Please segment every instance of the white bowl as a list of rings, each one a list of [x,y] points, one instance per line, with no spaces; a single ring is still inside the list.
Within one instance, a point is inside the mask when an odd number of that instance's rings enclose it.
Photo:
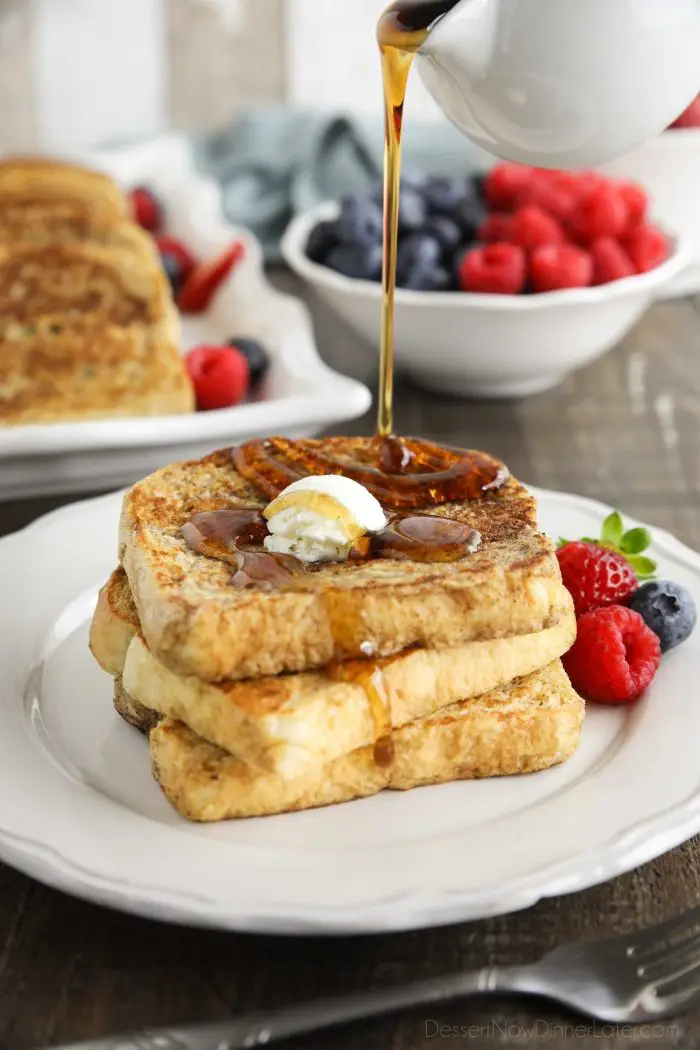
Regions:
[[[554,387],[565,375],[601,356],[629,332],[656,296],[659,289],[686,267],[692,255],[683,238],[673,238],[672,256],[654,271],[602,286],[525,296],[508,296],[454,292],[416,292],[398,288],[396,296],[396,365],[424,386],[441,392],[481,397],[526,396]],[[281,244],[285,261],[354,329],[377,347],[380,321],[381,291],[380,284],[348,278],[310,260],[304,252],[309,232],[319,221],[337,216],[338,204],[324,204],[293,220]]]
[[[675,230],[691,241],[692,258],[689,265],[673,280],[663,287],[663,297],[686,295],[700,290],[700,129],[682,129],[671,129],[637,149],[604,166],[604,172],[614,177],[636,180],[649,191],[654,216],[665,228]]]

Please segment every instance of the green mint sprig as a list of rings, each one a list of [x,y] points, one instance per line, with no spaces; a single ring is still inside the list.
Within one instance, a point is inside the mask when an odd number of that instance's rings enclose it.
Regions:
[[[615,510],[603,522],[600,538],[594,539],[584,536],[581,542],[588,542],[611,550],[623,556],[631,565],[640,581],[646,581],[655,578],[657,566],[653,560],[644,554],[652,542],[651,534],[648,529],[640,527],[625,530],[622,516]],[[558,547],[564,546],[570,541],[560,538]]]

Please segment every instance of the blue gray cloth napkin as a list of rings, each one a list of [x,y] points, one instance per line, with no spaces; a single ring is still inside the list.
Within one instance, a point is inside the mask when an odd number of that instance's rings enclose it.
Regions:
[[[268,262],[279,261],[279,241],[291,217],[321,202],[369,187],[381,178],[383,155],[383,125],[379,119],[315,113],[284,107],[251,110],[243,114],[232,125],[195,143],[198,166],[218,179],[223,186],[225,212],[232,223],[248,226],[260,239]],[[422,123],[409,121],[406,125],[404,171],[465,175],[475,168],[476,149],[447,122]]]

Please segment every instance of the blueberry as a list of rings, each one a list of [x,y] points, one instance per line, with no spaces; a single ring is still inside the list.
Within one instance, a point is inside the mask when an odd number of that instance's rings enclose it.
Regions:
[[[323,263],[331,250],[337,246],[340,240],[337,222],[328,220],[318,223],[309,234],[306,245],[306,254],[313,262]]]
[[[434,216],[428,220],[423,228],[423,232],[435,238],[441,246],[444,259],[450,259],[463,242],[463,235],[459,226],[450,219],[444,216]]]
[[[376,281],[380,279],[382,268],[382,249],[381,244],[341,244],[329,253],[325,261],[326,266],[350,278]]]
[[[450,216],[453,212],[466,198],[471,197],[470,188],[465,179],[442,176],[433,176],[427,180],[423,192],[429,211],[433,214]]]
[[[659,637],[662,652],[665,652],[686,640],[693,630],[696,623],[696,608],[691,594],[681,585],[667,581],[654,581],[645,584],[638,589],[627,602],[628,607],[640,614],[649,628]]]
[[[425,199],[419,191],[409,186],[401,189],[399,208],[399,229],[402,234],[409,234],[420,230],[425,224],[427,217],[427,205]]]
[[[259,341],[248,338],[233,338],[228,341],[228,345],[238,349],[246,359],[249,367],[251,383],[256,383],[260,381],[268,369],[270,362],[269,355],[263,346]]]
[[[182,265],[182,260],[169,252],[163,252],[161,255],[161,262],[166,275],[170,283],[173,294],[176,295],[182,285],[184,276]]]
[[[448,270],[443,267],[438,267],[425,274],[418,275],[415,290],[443,292],[452,290],[453,284],[451,276]],[[406,287],[414,287],[411,285],[406,285]]]
[[[464,239],[471,241],[475,239],[478,230],[486,218],[486,211],[483,203],[473,198],[465,198],[457,207],[453,213],[452,217],[462,231]]]
[[[355,194],[343,200],[337,226],[340,239],[346,245],[366,245],[377,244],[381,242],[383,233],[383,217],[381,207],[369,197],[363,195]]]
[[[425,287],[434,272],[440,268],[442,253],[441,246],[435,237],[421,232],[405,237],[399,244],[397,259],[397,286],[405,288],[410,288],[417,290]]]

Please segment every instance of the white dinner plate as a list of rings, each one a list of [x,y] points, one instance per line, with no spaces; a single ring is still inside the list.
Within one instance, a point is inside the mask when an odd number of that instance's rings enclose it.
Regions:
[[[0,543],[0,859],[63,891],[123,910],[170,921],[268,933],[347,933],[393,931],[456,922],[526,908],[541,898],[587,887],[627,871],[700,832],[700,706],[696,688],[700,671],[700,632],[667,656],[647,695],[634,707],[589,707],[579,751],[564,767],[528,776],[456,783],[379,796],[321,810],[209,826],[186,823],[169,807],[150,775],[146,742],[113,713],[111,680],[96,665],[87,648],[88,626],[98,587],[114,567],[119,494],[63,508]],[[551,536],[595,535],[607,508],[576,496],[540,491],[541,525]],[[700,557],[666,534],[654,529],[654,551],[662,575],[687,586],[700,604]]]
[[[199,457],[219,447],[279,432],[292,437],[310,436],[331,425],[361,416],[372,403],[367,387],[328,368],[318,355],[308,308],[299,300],[276,291],[264,273],[260,245],[250,231],[231,226],[224,217],[220,185],[196,171],[191,145],[183,135],[171,133],[134,147],[89,154],[75,158],[107,173],[126,189],[145,184],[155,191],[164,207],[167,232],[183,239],[201,260],[213,258],[235,240],[242,240],[247,251],[243,262],[222,285],[205,314],[184,319],[182,353],[203,342],[219,344],[233,338],[253,337],[262,341],[271,355],[271,367],[263,382],[245,404],[216,411],[166,417],[126,418],[0,428],[0,501],[40,495],[113,489],[133,482],[171,461]]]

